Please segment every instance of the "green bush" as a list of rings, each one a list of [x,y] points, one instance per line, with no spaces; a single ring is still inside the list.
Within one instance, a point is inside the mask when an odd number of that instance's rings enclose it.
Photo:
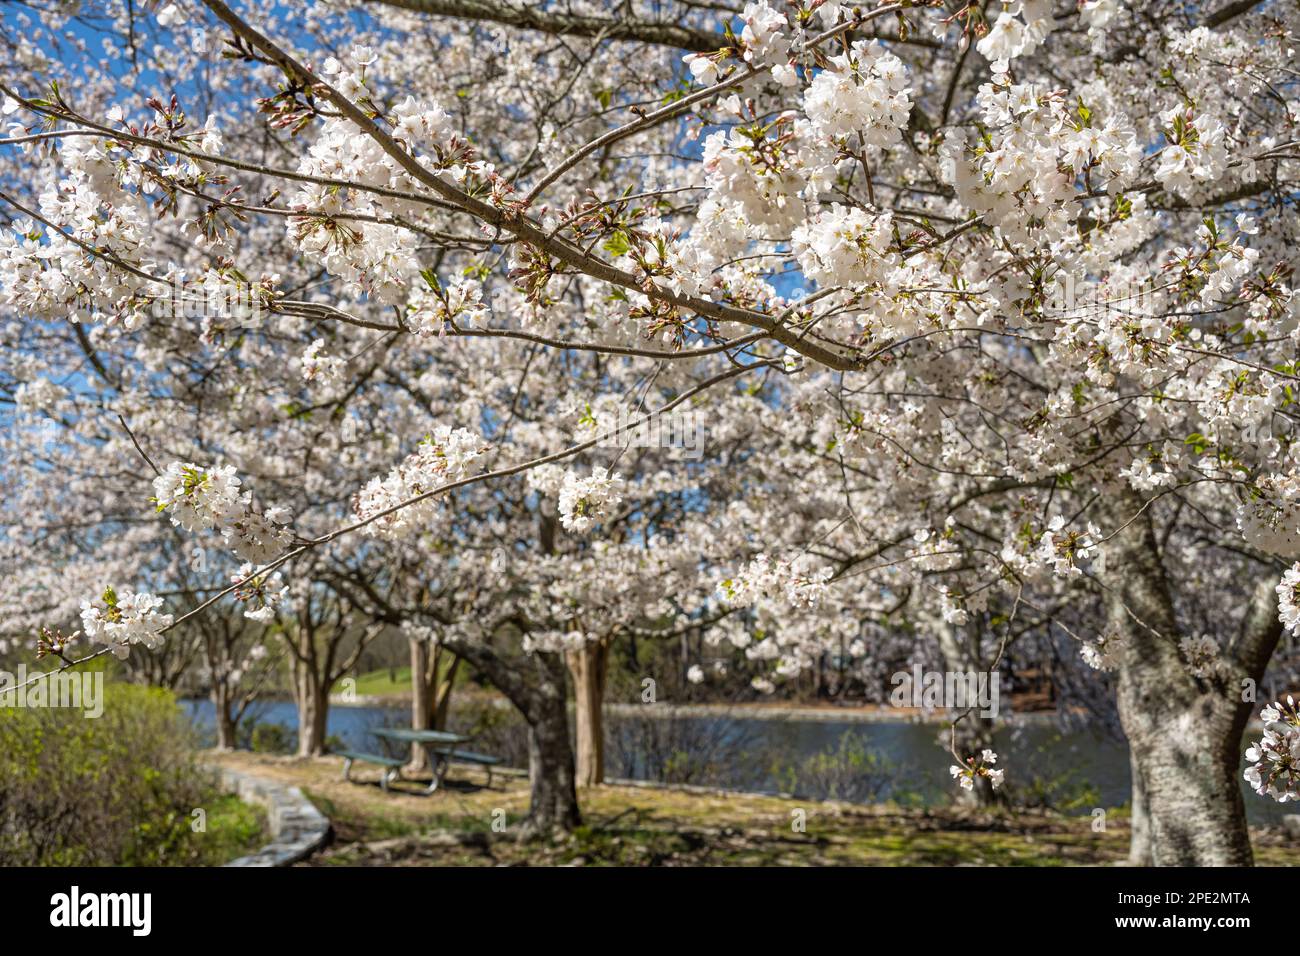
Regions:
[[[1101,805],[1101,794],[1099,789],[1078,766],[1070,765],[1057,769],[1052,768],[1051,756],[1067,752],[1067,742],[1062,734],[1056,733],[1037,746],[1023,763],[1025,770],[1019,774],[1014,784],[1009,790],[1009,798],[1014,806],[1025,808],[1044,808],[1068,813],[1092,808]],[[1047,771],[1039,772],[1039,767],[1047,767]]]
[[[236,807],[221,793],[214,775],[196,763],[191,730],[168,690],[105,682],[103,715],[91,720],[79,710],[0,708],[0,865],[198,865],[219,863],[262,843],[261,817],[251,808]]]
[[[290,730],[279,724],[268,722],[258,722],[252,728],[250,738],[250,749],[255,752],[277,754],[286,754],[294,752],[296,748],[296,735]]]
[[[875,803],[888,799],[900,804],[913,805],[920,803],[919,795],[900,786],[900,782],[911,778],[907,770],[883,754],[868,747],[860,734],[845,730],[835,745],[794,762],[778,763],[772,767],[773,774],[785,789],[796,794],[856,803]]]

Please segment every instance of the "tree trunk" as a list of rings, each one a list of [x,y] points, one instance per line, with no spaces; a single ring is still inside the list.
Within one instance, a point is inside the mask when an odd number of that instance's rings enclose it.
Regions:
[[[1138,783],[1134,795],[1135,808],[1145,803],[1146,812],[1138,811],[1129,858],[1163,866],[1247,866],[1253,862],[1237,768],[1241,760],[1241,736],[1231,734],[1232,720],[1225,717],[1222,702],[1202,695],[1189,707],[1167,708],[1157,717],[1150,697],[1154,688],[1175,686],[1169,676],[1142,669],[1122,681],[1120,714],[1129,740]],[[1139,680],[1146,686],[1134,687]]]
[[[570,651],[566,655],[569,672],[574,682],[576,758],[576,777],[578,786],[596,786],[602,784],[605,778],[603,709],[610,648],[608,642],[601,640],[586,643],[580,650]]]
[[[429,647],[425,640],[412,636],[409,641],[412,694],[411,712],[412,728],[419,730],[431,728],[432,700],[431,683],[428,672]],[[426,771],[429,767],[427,752],[424,746],[413,742],[408,769],[412,772]]]
[[[1107,543],[1103,574],[1110,631],[1120,637],[1117,699],[1120,719],[1131,749],[1136,819],[1131,856],[1161,866],[1251,865],[1252,855],[1238,775],[1245,714],[1230,682],[1194,678],[1178,650],[1179,633],[1168,584],[1160,559],[1150,513],[1136,494],[1124,491],[1112,494],[1110,520],[1116,531]]]
[[[217,749],[223,751],[234,751],[237,746],[237,726],[227,715],[219,714],[216,727],[217,733]]]
[[[520,834],[521,839],[551,836],[571,830],[581,822],[576,793],[573,753],[569,741],[566,699],[561,695],[539,695],[530,709],[529,754],[530,808]]]
[[[444,731],[448,728],[450,706],[453,685],[462,659],[457,656],[453,656],[451,662],[448,666],[446,676],[440,679],[437,678],[437,668],[434,669],[435,678],[433,682],[434,694],[434,701],[431,720],[431,728],[435,730]]]
[[[1130,749],[1131,783],[1131,833],[1128,863],[1132,866],[1150,866],[1154,865],[1149,813],[1141,769],[1134,751]]]
[[[411,637],[410,641],[412,693],[412,728],[446,731],[452,688],[462,658],[438,645]],[[429,770],[427,750],[421,745],[413,743],[410,762],[406,766],[412,773]]]
[[[222,682],[217,681],[213,684],[210,695],[214,708],[215,721],[217,736],[216,746],[219,751],[230,751],[236,749],[237,741],[237,726],[230,713],[229,688]]]
[[[327,690],[323,688],[317,676],[311,669],[300,666],[297,670],[296,690],[298,717],[298,755],[302,757],[321,755],[324,751],[329,701]]]
[[[429,722],[431,729],[442,731],[447,730],[453,687],[463,658],[453,651],[436,643],[429,658],[428,671],[431,692]]]
[[[518,662],[503,659],[487,646],[472,642],[448,642],[447,646],[488,678],[520,711],[529,725],[529,774],[531,795],[529,812],[521,827],[521,839],[552,835],[570,830],[582,822],[576,791],[574,755],[569,736],[566,691],[566,666],[562,657],[556,653],[533,652]]]

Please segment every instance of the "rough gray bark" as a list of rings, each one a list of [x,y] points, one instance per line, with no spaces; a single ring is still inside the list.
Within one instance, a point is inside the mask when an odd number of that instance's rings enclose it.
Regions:
[[[217,737],[216,748],[221,751],[232,751],[236,749],[237,743],[236,729],[234,723],[227,718],[218,716],[217,725]]]
[[[574,762],[568,734],[567,705],[562,691],[559,696],[549,693],[539,696],[530,709],[529,742],[530,809],[521,832],[521,839],[544,836],[570,831],[582,821],[577,801]],[[560,677],[562,681],[563,672],[561,663]]]
[[[319,756],[324,753],[325,730],[327,717],[328,702],[315,697],[298,698],[298,738],[297,755],[301,757]]]
[[[1279,636],[1278,627],[1258,605],[1270,606],[1262,583],[1248,612],[1247,633],[1225,656],[1231,670],[1223,679],[1198,679],[1191,674],[1177,646],[1180,634],[1151,519],[1140,497],[1128,490],[1110,494],[1107,505],[1109,530],[1102,581],[1105,586],[1108,627],[1120,637],[1117,698],[1120,719],[1130,746],[1138,820],[1132,854],[1136,861],[1185,866],[1250,865],[1253,861],[1239,781],[1242,733],[1252,705],[1240,700],[1240,677],[1258,678]]]
[[[561,654],[534,652],[519,660],[507,660],[482,644],[471,642],[448,642],[447,646],[486,676],[520,711],[529,725],[529,755],[530,807],[519,833],[521,839],[550,836],[569,831],[582,822],[576,791],[575,761],[569,735],[566,689],[566,666]]]
[[[1150,825],[1150,812],[1142,779],[1142,771],[1134,751],[1130,750],[1131,785],[1131,832],[1128,864],[1134,866],[1154,866],[1152,839]]]

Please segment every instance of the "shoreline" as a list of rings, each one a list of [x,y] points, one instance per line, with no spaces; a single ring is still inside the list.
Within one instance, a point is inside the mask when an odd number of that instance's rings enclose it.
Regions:
[[[625,717],[645,715],[658,719],[714,717],[726,717],[739,720],[784,720],[814,723],[917,723],[941,725],[949,722],[958,714],[940,710],[926,711],[920,709],[867,705],[852,707],[833,707],[799,704],[774,704],[752,703],[730,704],[677,704],[661,700],[655,704],[606,702],[603,707],[605,715]],[[349,699],[331,695],[330,705],[341,707],[402,707],[410,705],[409,695],[359,695]],[[1056,711],[1007,712],[994,719],[1004,723],[1051,723],[1059,717]],[[512,705],[503,698],[492,698],[489,705],[508,710]]]

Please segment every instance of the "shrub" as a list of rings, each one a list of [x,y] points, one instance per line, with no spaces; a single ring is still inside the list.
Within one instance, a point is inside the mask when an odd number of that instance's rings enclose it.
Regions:
[[[649,713],[634,712],[612,720],[607,728],[611,776],[621,776],[674,784],[744,787],[754,785],[758,781],[735,780],[735,771],[749,763],[748,751],[761,742],[760,725],[753,721],[733,720],[727,715],[716,717],[655,716]]]
[[[919,796],[900,787],[900,782],[911,778],[906,768],[898,765],[883,754],[867,747],[860,734],[845,730],[834,746],[803,758],[792,764],[774,766],[773,774],[787,790],[800,795],[857,803],[875,803],[886,799],[905,804],[919,803]]]
[[[170,692],[161,689],[106,682],[102,716],[88,720],[80,710],[0,708],[0,865],[191,865],[217,862],[261,841],[260,822],[222,797],[214,775],[197,764],[192,745],[192,731]],[[194,810],[203,808],[206,828],[196,832]],[[227,845],[231,834],[222,821],[232,822],[239,847]]]
[[[282,725],[270,722],[258,722],[252,726],[249,741],[249,749],[255,752],[277,754],[287,754],[296,751],[296,734]]]

